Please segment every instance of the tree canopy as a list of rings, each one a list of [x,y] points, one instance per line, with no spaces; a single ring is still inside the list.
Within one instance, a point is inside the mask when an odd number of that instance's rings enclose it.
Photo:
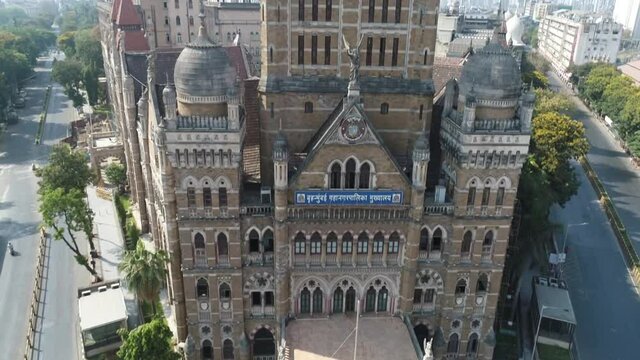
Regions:
[[[541,114],[552,112],[567,114],[571,112],[574,108],[573,104],[567,96],[547,89],[536,89],[536,101],[534,111],[534,116]]]
[[[81,87],[83,79],[83,69],[82,64],[77,60],[73,58],[59,61],[58,61],[53,65],[52,76],[54,80],[62,85],[64,89],[64,93],[72,100],[74,107],[82,106],[85,102],[85,100],[81,92]]]
[[[123,189],[127,179],[126,169],[124,165],[117,163],[110,163],[105,169],[105,176],[110,184],[117,186],[119,189]]]
[[[88,166],[86,154],[80,151],[72,149],[68,144],[58,144],[53,147],[49,157],[49,164],[36,170],[36,174],[40,179],[39,185],[40,185],[39,193],[53,189],[61,188],[65,191],[76,189],[83,191],[95,178],[94,174]]]
[[[160,291],[164,285],[167,274],[166,264],[169,260],[168,256],[164,251],[160,250],[154,253],[146,250],[142,242],[138,242],[135,250],[126,252],[122,262],[120,263],[119,268],[123,275],[127,287],[137,294],[138,299],[155,305],[155,300],[158,298]]]
[[[148,323],[139,326],[130,332],[124,331],[122,334],[123,343],[117,353],[118,358],[124,360],[138,360],[143,359],[166,360],[178,360],[181,358],[179,354],[173,351],[171,342],[173,335],[164,319],[157,318]]]

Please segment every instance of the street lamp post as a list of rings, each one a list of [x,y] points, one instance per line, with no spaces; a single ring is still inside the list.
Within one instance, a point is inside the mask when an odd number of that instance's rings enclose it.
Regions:
[[[589,224],[586,222],[582,222],[584,223],[569,224],[566,226],[565,235],[563,239],[563,244],[561,252],[563,253],[566,251],[564,251],[566,244],[566,240],[567,240],[570,228],[576,226],[583,226]]]

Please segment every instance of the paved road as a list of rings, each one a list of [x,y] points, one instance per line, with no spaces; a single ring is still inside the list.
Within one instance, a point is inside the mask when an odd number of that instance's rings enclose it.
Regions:
[[[0,338],[0,347],[3,351],[2,359],[17,359],[23,355],[30,301],[34,283],[36,246],[38,237],[37,230],[40,220],[37,210],[37,182],[31,170],[31,163],[43,164],[46,160],[52,145],[67,135],[68,124],[74,117],[74,110],[59,86],[53,85],[47,120],[43,136],[43,144],[38,146],[33,144],[46,87],[49,83],[51,62],[49,57],[38,62],[41,67],[36,68],[36,77],[27,84],[28,95],[26,108],[19,112],[22,121],[10,127],[0,138],[0,323],[9,331],[2,331]],[[53,241],[48,261],[44,294],[44,312],[37,339],[38,351],[34,354],[36,359],[69,360],[77,359],[78,347],[76,327],[77,301],[75,295],[78,282],[84,281],[83,275],[63,243]],[[20,256],[12,257],[6,252],[6,243],[11,240]]]
[[[586,134],[591,146],[588,156],[589,161],[603,183],[615,206],[628,232],[636,251],[640,254],[640,170],[633,165],[629,157],[621,148],[613,138],[606,126],[596,119],[585,105],[576,96],[570,95],[576,105],[576,110],[572,117],[584,123]],[[555,74],[550,73],[550,83],[553,87],[561,89],[564,93],[569,93]]]
[[[554,207],[552,212],[554,221],[566,224],[576,224],[586,222],[587,225],[571,227],[567,240],[569,250],[564,270],[564,276],[567,281],[571,299],[577,319],[576,341],[581,360],[629,360],[638,358],[638,349],[631,344],[637,344],[640,337],[640,322],[631,319],[640,319],[640,299],[630,278],[615,236],[599,203],[595,192],[578,164],[575,168],[581,182],[581,186],[578,193],[564,208]]]

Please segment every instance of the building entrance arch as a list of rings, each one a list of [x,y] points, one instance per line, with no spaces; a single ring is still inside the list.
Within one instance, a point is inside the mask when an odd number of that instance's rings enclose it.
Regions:
[[[267,360],[266,356],[273,356],[276,354],[274,337],[272,333],[269,329],[263,327],[255,333],[253,343],[253,355],[254,359],[261,359],[261,357],[265,357]]]

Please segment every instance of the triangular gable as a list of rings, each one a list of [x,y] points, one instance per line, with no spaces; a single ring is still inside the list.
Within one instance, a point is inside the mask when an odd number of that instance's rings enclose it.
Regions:
[[[303,173],[308,165],[323,146],[332,144],[349,145],[355,146],[364,144],[371,145],[377,145],[384,151],[388,159],[393,165],[399,174],[401,174],[407,185],[411,184],[409,179],[390,152],[384,143],[382,139],[366,115],[358,96],[350,99],[345,97],[341,103],[327,119],[305,148],[307,155],[303,163],[293,176],[290,183],[294,184],[299,174]],[[342,106],[342,110],[338,109]]]

